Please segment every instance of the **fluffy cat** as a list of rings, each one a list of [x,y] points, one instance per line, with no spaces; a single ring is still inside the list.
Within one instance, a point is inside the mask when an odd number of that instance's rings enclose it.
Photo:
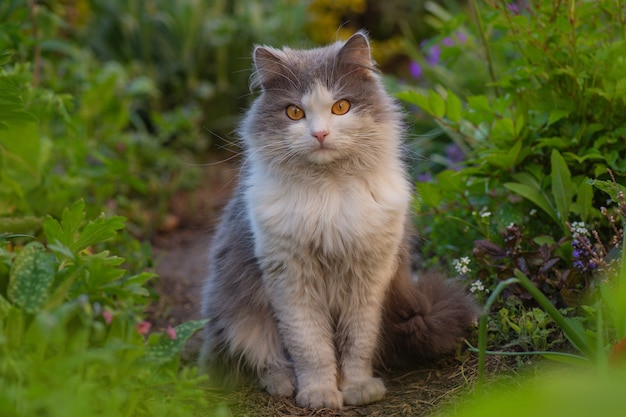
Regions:
[[[409,211],[412,187],[401,159],[402,112],[384,90],[373,64],[367,37],[361,31],[346,41],[311,50],[277,49],[257,46],[254,52],[255,71],[250,85],[262,91],[247,113],[239,130],[246,156],[239,186],[225,210],[210,252],[209,274],[204,285],[202,315],[210,320],[205,329],[199,366],[213,375],[223,364],[233,373],[249,371],[270,394],[295,397],[297,405],[314,408],[364,404],[382,399],[386,393],[382,380],[373,376],[373,365],[385,366],[406,358],[426,357],[452,350],[478,312],[471,298],[460,288],[436,276],[424,276],[415,285],[411,280],[408,244],[411,234]]]

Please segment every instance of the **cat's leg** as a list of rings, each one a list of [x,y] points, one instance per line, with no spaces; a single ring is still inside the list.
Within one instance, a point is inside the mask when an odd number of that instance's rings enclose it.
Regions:
[[[273,395],[292,396],[295,390],[295,380],[292,367],[280,338],[276,321],[262,282],[262,274],[253,258],[243,252],[244,244],[233,249],[229,239],[216,243],[232,250],[215,251],[219,256],[215,256],[203,292],[203,316],[209,319],[203,333],[204,339],[200,352],[199,366],[202,371],[216,378],[218,382],[229,385],[249,376],[251,371],[257,375],[261,386]],[[241,259],[250,259],[243,263]]]
[[[236,312],[232,307],[220,314],[213,315],[205,330],[205,342],[200,353],[200,365],[210,375],[212,370],[225,377],[239,379],[237,374],[243,370],[241,365],[257,374],[261,387],[273,395],[285,396],[289,397],[293,395],[295,390],[295,379],[292,366],[282,346],[275,321],[270,312],[257,305],[253,310],[240,305]],[[222,370],[224,365],[227,369]]]
[[[340,388],[346,405],[360,405],[378,401],[384,398],[386,390],[382,380],[373,376],[373,359],[376,349],[380,325],[385,287],[379,281],[363,285],[359,288],[353,288],[353,293],[341,314],[337,327],[337,344],[339,349],[341,378]]]
[[[294,367],[297,383],[296,403],[302,407],[319,408],[325,407],[339,409],[343,404],[343,396],[337,386],[337,366],[336,355],[333,339],[333,328],[327,302],[322,294],[320,277],[313,272],[314,267],[299,265],[297,259],[275,260],[264,259],[263,268],[266,272],[265,280],[267,287],[267,293],[271,295],[271,301],[277,317],[282,340],[288,351]]]

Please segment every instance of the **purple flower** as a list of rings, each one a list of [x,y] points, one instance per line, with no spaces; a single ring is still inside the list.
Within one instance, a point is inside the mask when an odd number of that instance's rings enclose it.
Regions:
[[[418,176],[418,181],[421,182],[428,182],[432,181],[432,175],[429,171]]]
[[[452,38],[448,37],[446,37],[440,42],[444,45],[448,47],[450,47],[454,46],[454,42]]]
[[[429,65],[434,66],[438,65],[440,60],[441,50],[440,46],[438,45],[434,45],[429,48],[426,58],[426,59]]]
[[[515,2],[511,3],[508,3],[506,7],[510,12],[516,15],[519,15],[520,13],[520,9],[519,4],[518,4]]]
[[[409,65],[409,71],[412,78],[417,79],[421,78],[423,74],[423,70],[421,66],[418,62],[414,61],[411,61]]]
[[[445,151],[447,159],[455,166],[464,161],[465,157],[463,150],[457,145],[453,143],[445,147]]]

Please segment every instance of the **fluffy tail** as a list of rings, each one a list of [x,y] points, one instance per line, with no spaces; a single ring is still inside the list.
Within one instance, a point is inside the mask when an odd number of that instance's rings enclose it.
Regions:
[[[410,272],[398,273],[391,285],[386,301],[382,325],[380,349],[382,364],[386,367],[404,365],[430,359],[455,350],[463,336],[467,334],[469,328],[476,320],[479,314],[479,308],[474,300],[460,284],[435,273],[422,274],[416,283],[411,280]]]

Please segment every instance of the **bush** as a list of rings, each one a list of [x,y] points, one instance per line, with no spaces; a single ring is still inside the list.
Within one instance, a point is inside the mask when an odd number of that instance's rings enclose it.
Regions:
[[[149,323],[142,320],[140,315],[149,298],[144,283],[155,275],[143,272],[133,276],[119,267],[125,260],[96,249],[102,242],[113,237],[124,225],[124,218],[102,216],[85,223],[85,205],[81,200],[64,211],[60,221],[48,215],[43,223],[47,245],[33,240],[23,246],[14,244],[15,237],[5,237],[0,240],[0,407],[3,416],[23,416],[40,415],[61,416],[98,415],[108,416],[131,415],[194,415],[198,408],[208,408],[198,384],[201,379],[191,369],[178,374],[178,354],[186,340],[203,325],[203,321],[188,322],[161,334],[154,333],[148,337]]]
[[[490,289],[496,284],[494,277],[507,278],[515,267],[527,274],[559,304],[575,304],[583,294],[596,266],[587,259],[579,259],[573,225],[582,222],[587,230],[595,230],[596,239],[588,235],[592,245],[605,244],[605,254],[610,252],[615,230],[610,210],[602,211],[606,198],[592,186],[594,179],[610,180],[610,169],[621,184],[626,167],[619,155],[624,153],[626,144],[626,85],[621,74],[626,57],[622,13],[611,1],[576,2],[568,9],[565,4],[548,2],[518,3],[488,2],[475,11],[475,32],[463,16],[452,17],[440,9],[437,14],[440,36],[411,48],[415,68],[434,85],[429,91],[414,87],[400,94],[401,98],[418,107],[447,133],[448,150],[431,158],[438,172],[433,179],[418,183],[418,220],[433,242],[425,250],[448,263],[473,251],[476,277],[486,281]],[[451,148],[463,158],[450,157]],[[477,94],[486,85],[488,91]]]

